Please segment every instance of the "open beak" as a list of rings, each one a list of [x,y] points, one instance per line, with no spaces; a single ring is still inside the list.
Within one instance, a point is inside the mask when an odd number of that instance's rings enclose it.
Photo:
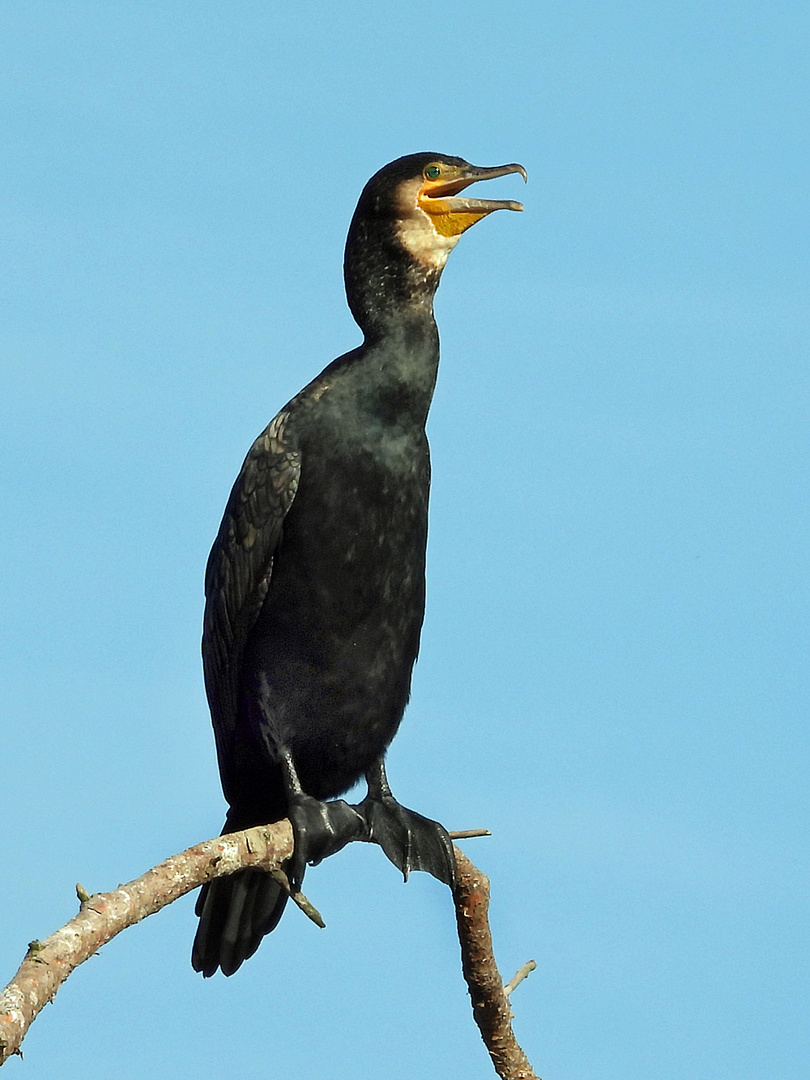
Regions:
[[[461,166],[457,169],[436,179],[425,179],[419,191],[418,200],[420,207],[430,215],[437,233],[447,236],[458,235],[493,211],[503,209],[523,211],[523,204],[513,200],[493,200],[459,197],[459,193],[474,183],[483,180],[492,179],[512,173],[519,173],[527,182],[527,173],[523,166],[514,163],[495,167]]]

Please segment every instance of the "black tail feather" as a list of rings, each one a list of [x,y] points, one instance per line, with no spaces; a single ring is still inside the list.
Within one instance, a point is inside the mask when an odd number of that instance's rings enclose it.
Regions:
[[[286,890],[269,874],[262,870],[251,868],[210,882],[202,888],[195,910],[200,919],[192,950],[192,967],[206,977],[213,975],[219,967],[226,976],[233,974],[243,962],[255,953],[263,937],[275,928],[282,915],[288,896]]]

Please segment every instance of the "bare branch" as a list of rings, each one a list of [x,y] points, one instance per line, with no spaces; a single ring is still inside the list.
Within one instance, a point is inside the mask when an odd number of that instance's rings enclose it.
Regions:
[[[45,940],[32,942],[16,976],[0,994],[0,1065],[18,1052],[26,1032],[44,1005],[51,1000],[74,969],[120,932],[213,878],[223,877],[245,867],[262,867],[287,886],[281,866],[293,853],[293,836],[289,820],[218,837],[197,845],[163,862],[137,879],[109,893],[88,894],[80,884],[75,887],[81,903],[79,914]],[[501,1080],[538,1080],[512,1033],[508,999],[493,956],[491,936],[487,919],[489,881],[458,849],[454,847],[458,872],[455,900],[463,968],[472,1001],[474,1017]],[[324,924],[311,904],[299,894],[294,898],[313,921]]]
[[[511,1012],[507,995],[495,961],[488,918],[490,885],[488,880],[458,848],[454,847],[457,866],[457,880],[455,902],[463,972],[468,985],[475,1020],[498,1075],[503,1080],[539,1080],[514,1035],[511,1024]]]
[[[504,992],[508,998],[516,988],[530,973],[536,969],[537,965],[534,960],[529,960],[523,965],[518,970],[511,980],[504,985]]]
[[[57,991],[74,969],[120,932],[213,878],[225,876],[243,867],[254,866],[276,871],[293,852],[293,836],[290,821],[284,820],[270,826],[258,827],[206,841],[168,859],[135,880],[109,893],[89,896],[82,888],[80,912],[63,927],[42,941],[32,943],[15,977],[0,994],[0,1065],[17,1052],[29,1027],[44,1005],[53,999]]]

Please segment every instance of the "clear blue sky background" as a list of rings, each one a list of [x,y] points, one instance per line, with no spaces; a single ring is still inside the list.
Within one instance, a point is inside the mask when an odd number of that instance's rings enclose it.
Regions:
[[[464,845],[493,881],[493,932],[505,977],[531,956],[540,967],[515,995],[516,1031],[543,1080],[806,1080],[810,1069],[808,867],[808,35],[806,2],[412,3],[5,2],[0,10],[2,240],[0,618],[2,637],[2,833],[0,983],[13,974],[29,940],[48,934],[75,913],[74,883],[105,891],[221,827],[223,810],[198,657],[204,561],[246,448],[281,405],[332,358],[359,341],[341,291],[344,235],[362,184],[390,158],[433,148],[483,164],[522,161],[531,183],[506,176],[488,194],[526,200],[526,214],[497,214],[467,234],[450,260],[436,304],[444,354],[430,428],[434,459],[428,611],[411,706],[389,757],[392,783],[402,801],[457,828],[489,826],[495,836]],[[125,933],[75,974],[33,1028],[8,1080],[300,1076],[311,1080],[491,1076],[462,983],[448,893],[422,874],[405,886],[378,850],[356,844],[306,878],[329,929],[320,932],[294,910],[237,977],[204,981],[191,971],[192,897]]]

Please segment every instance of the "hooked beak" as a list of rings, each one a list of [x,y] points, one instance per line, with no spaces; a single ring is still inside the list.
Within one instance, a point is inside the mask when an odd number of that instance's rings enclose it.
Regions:
[[[418,205],[430,215],[437,232],[445,236],[458,235],[493,211],[503,209],[523,211],[523,204],[513,200],[493,200],[459,197],[459,193],[474,183],[483,180],[491,179],[518,172],[527,182],[527,172],[521,164],[513,163],[494,167],[459,166],[435,179],[425,179],[418,193]]]

